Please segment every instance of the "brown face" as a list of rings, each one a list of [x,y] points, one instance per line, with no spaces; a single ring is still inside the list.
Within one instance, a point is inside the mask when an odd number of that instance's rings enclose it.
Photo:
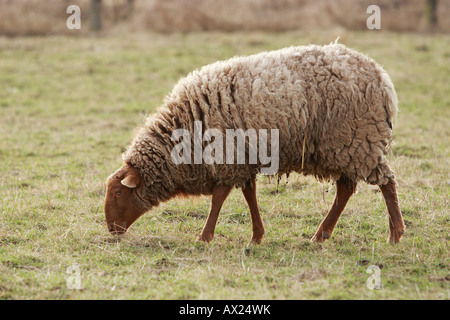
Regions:
[[[148,210],[140,206],[136,200],[135,189],[140,187],[142,179],[138,171],[134,168],[126,164],[107,179],[107,187],[105,201],[105,214],[108,230],[113,234],[121,234],[125,232],[131,224],[139,218],[139,217]]]

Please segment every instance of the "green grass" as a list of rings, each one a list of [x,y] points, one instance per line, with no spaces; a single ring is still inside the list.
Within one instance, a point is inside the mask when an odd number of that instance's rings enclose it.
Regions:
[[[278,185],[262,176],[258,181],[258,198],[267,233],[260,246],[249,245],[251,226],[247,205],[240,191],[234,190],[222,208],[213,242],[208,245],[194,242],[206,219],[210,201],[207,197],[171,200],[143,216],[119,242],[108,234],[104,224],[103,201],[106,177],[121,165],[121,154],[148,113],[153,113],[179,78],[195,68],[220,59],[288,46],[313,43],[324,44],[334,40],[338,33],[209,33],[182,35],[133,35],[98,38],[0,38],[0,299],[449,299],[449,208],[450,37],[446,35],[342,32],[340,41],[375,58],[390,74],[398,91],[400,108],[393,153],[390,160],[399,180],[399,196],[407,230],[399,246],[386,244],[388,218],[381,194],[376,188],[360,183],[358,192],[350,201],[331,239],[323,244],[309,243],[310,239],[332,203],[335,190],[331,183],[322,184],[309,177],[291,175],[288,182],[283,178]],[[368,265],[378,265],[381,269],[382,289],[371,291],[366,286]],[[81,289],[69,289],[67,283],[71,276],[66,270],[78,263],[81,279]]]

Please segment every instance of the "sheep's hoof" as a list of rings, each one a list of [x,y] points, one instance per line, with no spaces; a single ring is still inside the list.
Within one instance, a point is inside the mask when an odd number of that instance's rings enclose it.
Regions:
[[[327,232],[323,232],[322,230],[318,230],[314,236],[312,237],[310,241],[313,242],[323,242],[328,239],[330,238],[331,234]]]
[[[388,243],[390,243],[394,244],[399,243],[401,238],[405,231],[406,230],[402,227],[401,227],[397,229],[394,228],[390,229],[390,234],[387,240]]]
[[[201,234],[197,236],[196,241],[197,242],[202,242],[207,243],[211,242],[214,236],[214,234]]]
[[[262,236],[259,237],[253,236],[251,240],[251,244],[261,244],[262,240]]]

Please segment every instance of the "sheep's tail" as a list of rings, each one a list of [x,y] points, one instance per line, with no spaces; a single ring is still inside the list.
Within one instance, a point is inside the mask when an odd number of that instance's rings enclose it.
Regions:
[[[386,142],[386,151],[385,149],[386,154],[392,155],[392,143],[394,139],[393,131],[398,111],[398,98],[393,84],[388,74],[384,70],[381,74],[382,80],[382,93],[384,102],[384,106],[387,114],[387,118],[386,120],[389,127],[391,129],[389,133],[389,137]]]
[[[393,84],[388,74],[383,70],[381,75],[382,79],[383,93],[384,103],[388,118],[387,120],[389,125],[392,130],[394,127],[398,111],[398,98]]]

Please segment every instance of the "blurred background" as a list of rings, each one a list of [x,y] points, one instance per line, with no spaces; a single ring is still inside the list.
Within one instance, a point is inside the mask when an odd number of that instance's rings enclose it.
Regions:
[[[382,14],[381,30],[400,31],[417,31],[450,32],[450,0],[280,0],[44,0],[0,0],[0,35],[12,36],[70,34],[79,35],[96,29],[103,32],[132,31],[153,31],[166,33],[179,32],[185,33],[196,31],[252,31],[256,30],[267,31],[310,30],[330,28],[345,28],[351,30],[366,30],[366,21],[369,15],[365,12],[368,6],[375,4],[380,7]],[[72,4],[78,5],[81,9],[82,21],[81,30],[74,31],[66,28],[65,21],[68,16],[65,9]]]

